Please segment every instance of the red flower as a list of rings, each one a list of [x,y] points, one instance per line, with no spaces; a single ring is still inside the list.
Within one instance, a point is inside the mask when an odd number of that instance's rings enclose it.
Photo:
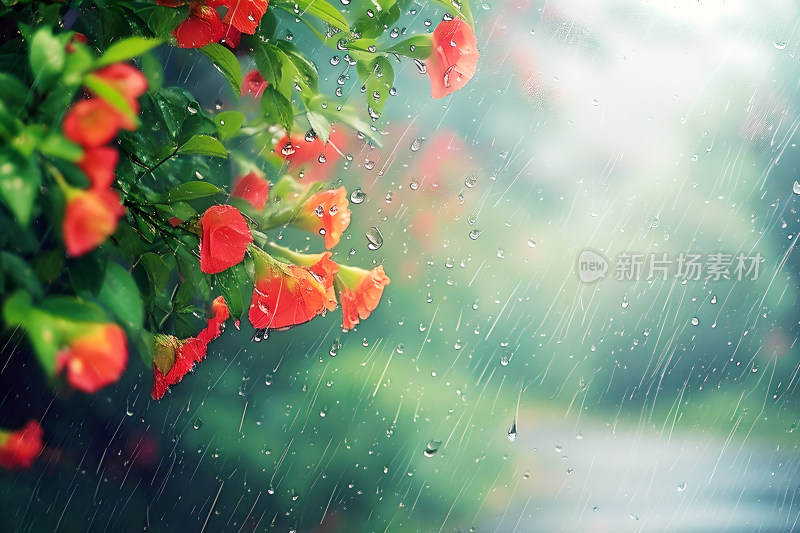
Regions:
[[[432,40],[433,48],[426,64],[432,87],[432,97],[437,98],[442,98],[465,86],[475,73],[479,55],[476,38],[472,29],[465,21],[456,18],[451,20],[445,20],[439,23],[434,31]]]
[[[224,322],[230,318],[229,310],[223,297],[219,295],[212,303],[211,311],[213,315],[209,320],[207,326],[197,335],[198,339],[207,343],[212,341],[219,337],[224,329]]]
[[[370,271],[353,267],[340,266],[337,281],[343,314],[343,329],[351,329],[359,323],[359,319],[366,319],[377,306],[380,300],[385,286],[389,284],[390,280],[386,275],[381,264]]]
[[[94,75],[110,85],[124,97],[131,106],[135,113],[138,113],[138,104],[137,99],[147,90],[148,84],[148,80],[139,70],[128,64],[122,63],[116,63],[96,71]]]
[[[346,135],[334,125],[331,128],[328,143],[323,143],[321,138],[316,136],[309,140],[304,137],[284,135],[277,143],[274,148],[274,152],[286,160],[290,172],[301,174],[305,182],[327,181],[335,169],[333,162],[340,157],[346,148]]]
[[[8,432],[0,430],[0,466],[9,469],[25,469],[30,468],[35,460],[40,454],[43,448],[42,439],[43,431],[39,423],[34,420],[30,420],[24,428],[13,432]]]
[[[162,399],[169,387],[178,383],[194,368],[195,364],[200,362],[205,358],[207,351],[207,342],[194,337],[181,341],[173,336],[157,335],[153,368],[154,374],[154,383],[150,396],[155,400]]]
[[[59,352],[57,356],[57,373],[67,369],[67,380],[73,387],[88,393],[93,393],[105,386],[118,380],[126,367],[128,357],[127,340],[123,331],[117,324],[88,324],[82,334],[72,339],[66,349]]]
[[[206,6],[199,2],[193,2],[190,6],[190,16],[177,27],[173,30],[172,34],[176,39],[179,47],[184,48],[200,48],[209,44],[218,42],[224,35],[224,28],[219,15],[216,10],[211,7]]]
[[[324,236],[326,249],[330,249],[337,245],[343,232],[349,227],[351,215],[348,205],[347,194],[343,186],[337,189],[324,190],[315,194],[308,199],[292,223],[296,227],[307,231],[316,232]]]
[[[223,36],[219,42],[227,46],[232,50],[239,46],[241,38],[241,31],[234,27],[223,23],[224,31]]]
[[[114,180],[115,174],[115,170],[119,157],[118,153],[114,148],[108,147],[98,147],[85,150],[83,158],[76,164],[87,176],[91,183],[91,188],[97,190],[108,189]]]
[[[246,94],[252,94],[254,99],[260,99],[268,84],[264,79],[258,70],[250,70],[244,77],[241,91],[242,97]]]
[[[260,210],[264,209],[268,199],[269,193],[269,182],[263,177],[255,172],[252,172],[240,178],[235,185],[231,194],[232,197],[242,198],[248,202],[256,209]]]
[[[125,208],[119,204],[119,197],[117,193],[108,189],[92,190],[86,191],[73,189],[67,204],[62,229],[63,236],[68,254],[73,257],[82,255],[92,250],[105,241],[107,237],[116,231],[118,220],[125,212]]]
[[[228,10],[222,22],[233,26],[243,33],[254,34],[262,18],[266,12],[268,5],[268,0],[217,0],[217,4],[227,6]]]
[[[63,131],[67,138],[87,148],[103,146],[114,138],[120,127],[133,128],[123,116],[101,99],[93,98],[76,102],[70,109],[63,122]]]
[[[246,252],[248,244],[252,242],[252,235],[246,221],[237,208],[227,205],[216,205],[209,208],[204,214],[201,221],[202,227],[202,241],[200,249],[201,257],[201,269],[204,273],[211,274],[218,273],[241,262]]]
[[[328,301],[327,291],[319,275],[306,268],[294,265],[288,265],[275,260],[264,252],[255,255],[255,286],[249,312],[250,323],[257,329],[281,329],[304,323],[325,312]]]

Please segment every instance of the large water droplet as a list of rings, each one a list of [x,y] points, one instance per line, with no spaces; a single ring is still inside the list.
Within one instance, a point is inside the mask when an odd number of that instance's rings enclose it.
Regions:
[[[423,453],[425,457],[431,458],[435,456],[438,450],[441,445],[441,441],[432,440],[427,443],[426,448]]]
[[[513,421],[508,431],[508,438],[510,442],[514,442],[517,436],[517,432],[516,421]]]
[[[796,194],[800,195],[800,182],[796,181],[795,181],[793,185],[793,193]]]
[[[410,147],[411,151],[414,152],[418,151],[421,147],[423,142],[425,141],[425,137],[421,137],[416,139],[415,139],[412,143]]]
[[[469,232],[469,238],[472,240],[477,240],[479,236],[483,233],[483,230],[474,229]]]
[[[359,188],[357,188],[351,192],[350,197],[350,201],[355,204],[359,204],[363,202],[366,198],[366,194]]]
[[[382,234],[378,228],[373,226],[369,228],[365,234],[368,243],[367,245],[368,249],[373,250],[378,250],[383,244],[383,238]]]

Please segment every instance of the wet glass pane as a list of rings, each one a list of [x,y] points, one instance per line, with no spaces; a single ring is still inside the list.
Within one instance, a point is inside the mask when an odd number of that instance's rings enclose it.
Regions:
[[[1,470],[2,531],[274,531],[278,532],[791,531],[800,527],[798,261],[800,136],[798,6],[793,2],[482,1],[319,1],[271,3],[256,29],[235,48],[182,49],[171,32],[179,23],[217,6],[171,2],[68,2],[63,7],[28,1],[2,8],[1,76],[15,76],[42,110],[14,95],[15,80],[0,88],[0,161],[29,177],[43,168],[28,229],[20,230],[19,189],[0,166],[2,241],[0,284],[4,306],[0,391],[0,456],[30,419],[41,425],[43,445],[27,464]],[[106,142],[121,154],[113,191],[127,199],[119,224],[86,252],[65,254],[60,221],[72,190],[91,190],[74,165],[90,142],[75,141],[60,118],[84,94],[103,99],[105,82],[82,77],[63,101],[45,98],[48,76],[68,84],[63,64],[81,52],[64,52],[73,30],[90,35],[81,77],[113,43],[139,29],[166,42],[115,59],[145,72],[150,87],[131,109],[143,118]],[[278,293],[305,302],[289,285],[259,285],[266,266],[242,238],[305,271],[304,289],[325,277],[295,255],[329,252],[342,271],[319,289],[317,309],[292,308],[284,323],[274,313]],[[107,363],[77,358],[73,339],[90,333],[97,313],[120,326],[129,354],[120,376],[88,391],[72,378],[78,364],[107,370]],[[242,229],[217,232],[213,246],[242,250],[212,275],[200,262],[211,231],[200,218],[212,203],[242,210]],[[371,309],[349,324],[345,308],[349,266],[376,272],[380,265],[391,280]],[[164,333],[182,345],[214,320],[213,297],[222,296],[233,313],[196,363],[169,342],[139,332]],[[270,184],[266,209],[228,193],[251,169]],[[453,20],[465,25],[440,43],[442,58],[457,48],[464,63],[440,64],[434,29]],[[155,378],[184,363],[186,376],[156,394]],[[44,49],[57,40],[56,67],[29,51],[36,41]],[[304,203],[317,189],[340,191],[339,203]],[[314,219],[335,219],[347,208],[351,220],[338,230]],[[49,128],[76,142],[48,145]],[[62,293],[76,296],[79,307],[50,299]],[[110,342],[104,335],[89,338],[94,347]],[[159,231],[172,232],[154,253]],[[268,81],[240,76],[257,69]]]

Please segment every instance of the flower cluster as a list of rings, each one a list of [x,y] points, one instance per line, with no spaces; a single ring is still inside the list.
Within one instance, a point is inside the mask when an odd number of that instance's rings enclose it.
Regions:
[[[268,0],[195,0],[190,2],[179,0],[157,0],[157,4],[169,7],[178,7],[189,4],[189,15],[172,33],[180,48],[198,48],[221,41],[233,48],[238,46],[241,33],[253,35],[268,7]],[[217,7],[225,9],[224,17],[220,17]]]
[[[119,156],[116,149],[107,145],[121,128],[132,130],[137,126],[134,117],[139,108],[137,98],[147,90],[147,79],[135,68],[127,64],[119,63],[98,70],[92,75],[96,82],[109,87],[123,98],[129,112],[125,113],[112,106],[102,98],[94,96],[81,100],[72,106],[63,120],[64,136],[83,147],[83,155],[77,164],[90,181],[88,191],[62,184],[67,202],[62,231],[67,251],[73,257],[82,255],[94,249],[116,230],[119,218],[126,212],[121,205],[118,193],[111,189]]]

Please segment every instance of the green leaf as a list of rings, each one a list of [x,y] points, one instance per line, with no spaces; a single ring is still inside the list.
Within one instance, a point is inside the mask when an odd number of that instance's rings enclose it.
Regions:
[[[97,251],[68,262],[68,268],[69,278],[75,292],[82,296],[96,296],[99,291],[105,275],[105,270],[107,265],[105,256],[101,256]]]
[[[39,279],[29,264],[23,259],[17,255],[4,251],[0,253],[0,265],[8,277],[14,281],[16,286],[27,291],[36,298],[41,298],[43,294],[43,289]]]
[[[103,55],[99,59],[96,64],[97,68],[115,63],[128,60],[132,58],[137,57],[160,45],[162,41],[158,39],[150,39],[139,37],[130,37],[111,44]]]
[[[417,35],[392,44],[392,46],[384,51],[406,56],[410,58],[421,59],[425,59],[430,56],[433,48],[431,34],[426,34],[422,35]]]
[[[169,279],[170,269],[166,262],[158,255],[152,252],[148,252],[141,255],[140,262],[145,270],[152,285],[153,293],[158,293],[164,290]]]
[[[185,154],[199,154],[216,157],[227,158],[228,154],[227,150],[221,142],[215,138],[208,135],[199,134],[191,137],[188,141],[178,148],[178,153]]]
[[[61,134],[54,132],[50,132],[39,145],[39,150],[45,155],[62,159],[72,162],[77,162],[82,158],[84,153],[82,148],[78,145],[69,141]]]
[[[93,303],[73,297],[61,295],[49,297],[42,302],[39,308],[51,315],[64,318],[70,321],[91,322],[99,323],[106,322],[108,318],[105,312],[97,305]]]
[[[327,143],[330,135],[331,123],[321,114],[314,111],[307,111],[306,117],[308,120],[311,127],[320,139],[325,143]]]
[[[368,106],[379,114],[382,110],[394,82],[394,73],[392,65],[385,56],[376,56],[367,61],[359,61],[357,65],[357,70],[359,77],[366,88],[366,97]]]
[[[365,39],[374,39],[381,36],[384,32],[384,28],[389,27],[395,23],[399,18],[401,13],[397,3],[392,2],[391,5],[387,5],[384,9],[380,9],[371,17],[367,15],[361,17],[354,25],[354,32],[358,34]],[[388,2],[383,3],[388,4]]]
[[[180,219],[182,221],[186,221],[197,215],[196,210],[189,205],[183,202],[176,202],[169,205],[157,205],[156,207],[161,214],[166,214],[166,218],[173,217]]]
[[[291,131],[291,127],[294,119],[294,113],[291,102],[281,94],[271,85],[266,87],[261,99],[261,110],[264,117],[273,124],[279,124],[287,131]]]
[[[31,219],[34,202],[41,183],[41,173],[39,168],[31,159],[25,160],[12,151],[0,149],[0,197],[22,227],[26,227]]]
[[[382,145],[380,138],[370,125],[359,116],[355,109],[349,106],[334,106],[325,106],[321,105],[326,101],[325,95],[319,95],[306,104],[307,109],[315,111],[327,118],[332,123],[340,122],[347,125],[356,131],[362,133],[369,138],[372,143],[377,147],[381,147]]]
[[[129,272],[115,262],[110,262],[107,267],[104,281],[99,294],[99,299],[102,304],[109,309],[123,327],[129,331],[137,331],[141,328],[144,317],[142,299],[135,281]]]
[[[171,190],[164,196],[163,201],[169,204],[173,204],[177,202],[181,202],[194,200],[200,198],[215,195],[221,191],[218,187],[210,183],[203,181],[191,181],[177,186]]]
[[[28,89],[19,79],[11,74],[3,72],[0,72],[0,100],[2,100],[11,106],[17,107],[22,105],[22,103],[26,100]]]
[[[293,44],[287,41],[280,40],[276,42],[276,46],[291,64],[299,75],[301,79],[295,80],[302,83],[314,93],[318,93],[318,71],[314,64],[299,51]]]
[[[30,64],[35,80],[43,89],[47,89],[64,68],[66,59],[65,44],[62,40],[52,34],[51,29],[46,27],[38,30],[33,34],[30,44]]]
[[[215,44],[209,44],[200,49],[212,62],[217,69],[223,74],[230,84],[234,92],[237,96],[241,94],[242,76],[241,68],[235,55],[223,45]]]
[[[30,294],[23,290],[18,290],[11,295],[6,301],[3,308],[3,316],[4,320],[7,325],[24,325],[31,309],[32,303],[32,299]]]
[[[270,85],[275,86],[280,85],[282,73],[282,60],[277,50],[269,44],[265,44],[254,49],[254,59],[258,70],[262,76]]]
[[[138,124],[138,118],[134,113],[127,99],[111,85],[102,79],[94,75],[90,75],[85,78],[85,83],[88,89],[126,117],[135,124]]]
[[[301,18],[306,13],[317,18],[331,26],[339,29],[345,32],[349,32],[349,27],[347,22],[338,9],[333,6],[324,0],[298,0],[287,1],[283,0],[277,5]],[[295,7],[300,10],[299,14],[296,14]]]
[[[222,138],[226,139],[236,134],[241,128],[244,122],[245,118],[243,113],[236,111],[225,111],[216,115],[214,119],[218,130]]]

